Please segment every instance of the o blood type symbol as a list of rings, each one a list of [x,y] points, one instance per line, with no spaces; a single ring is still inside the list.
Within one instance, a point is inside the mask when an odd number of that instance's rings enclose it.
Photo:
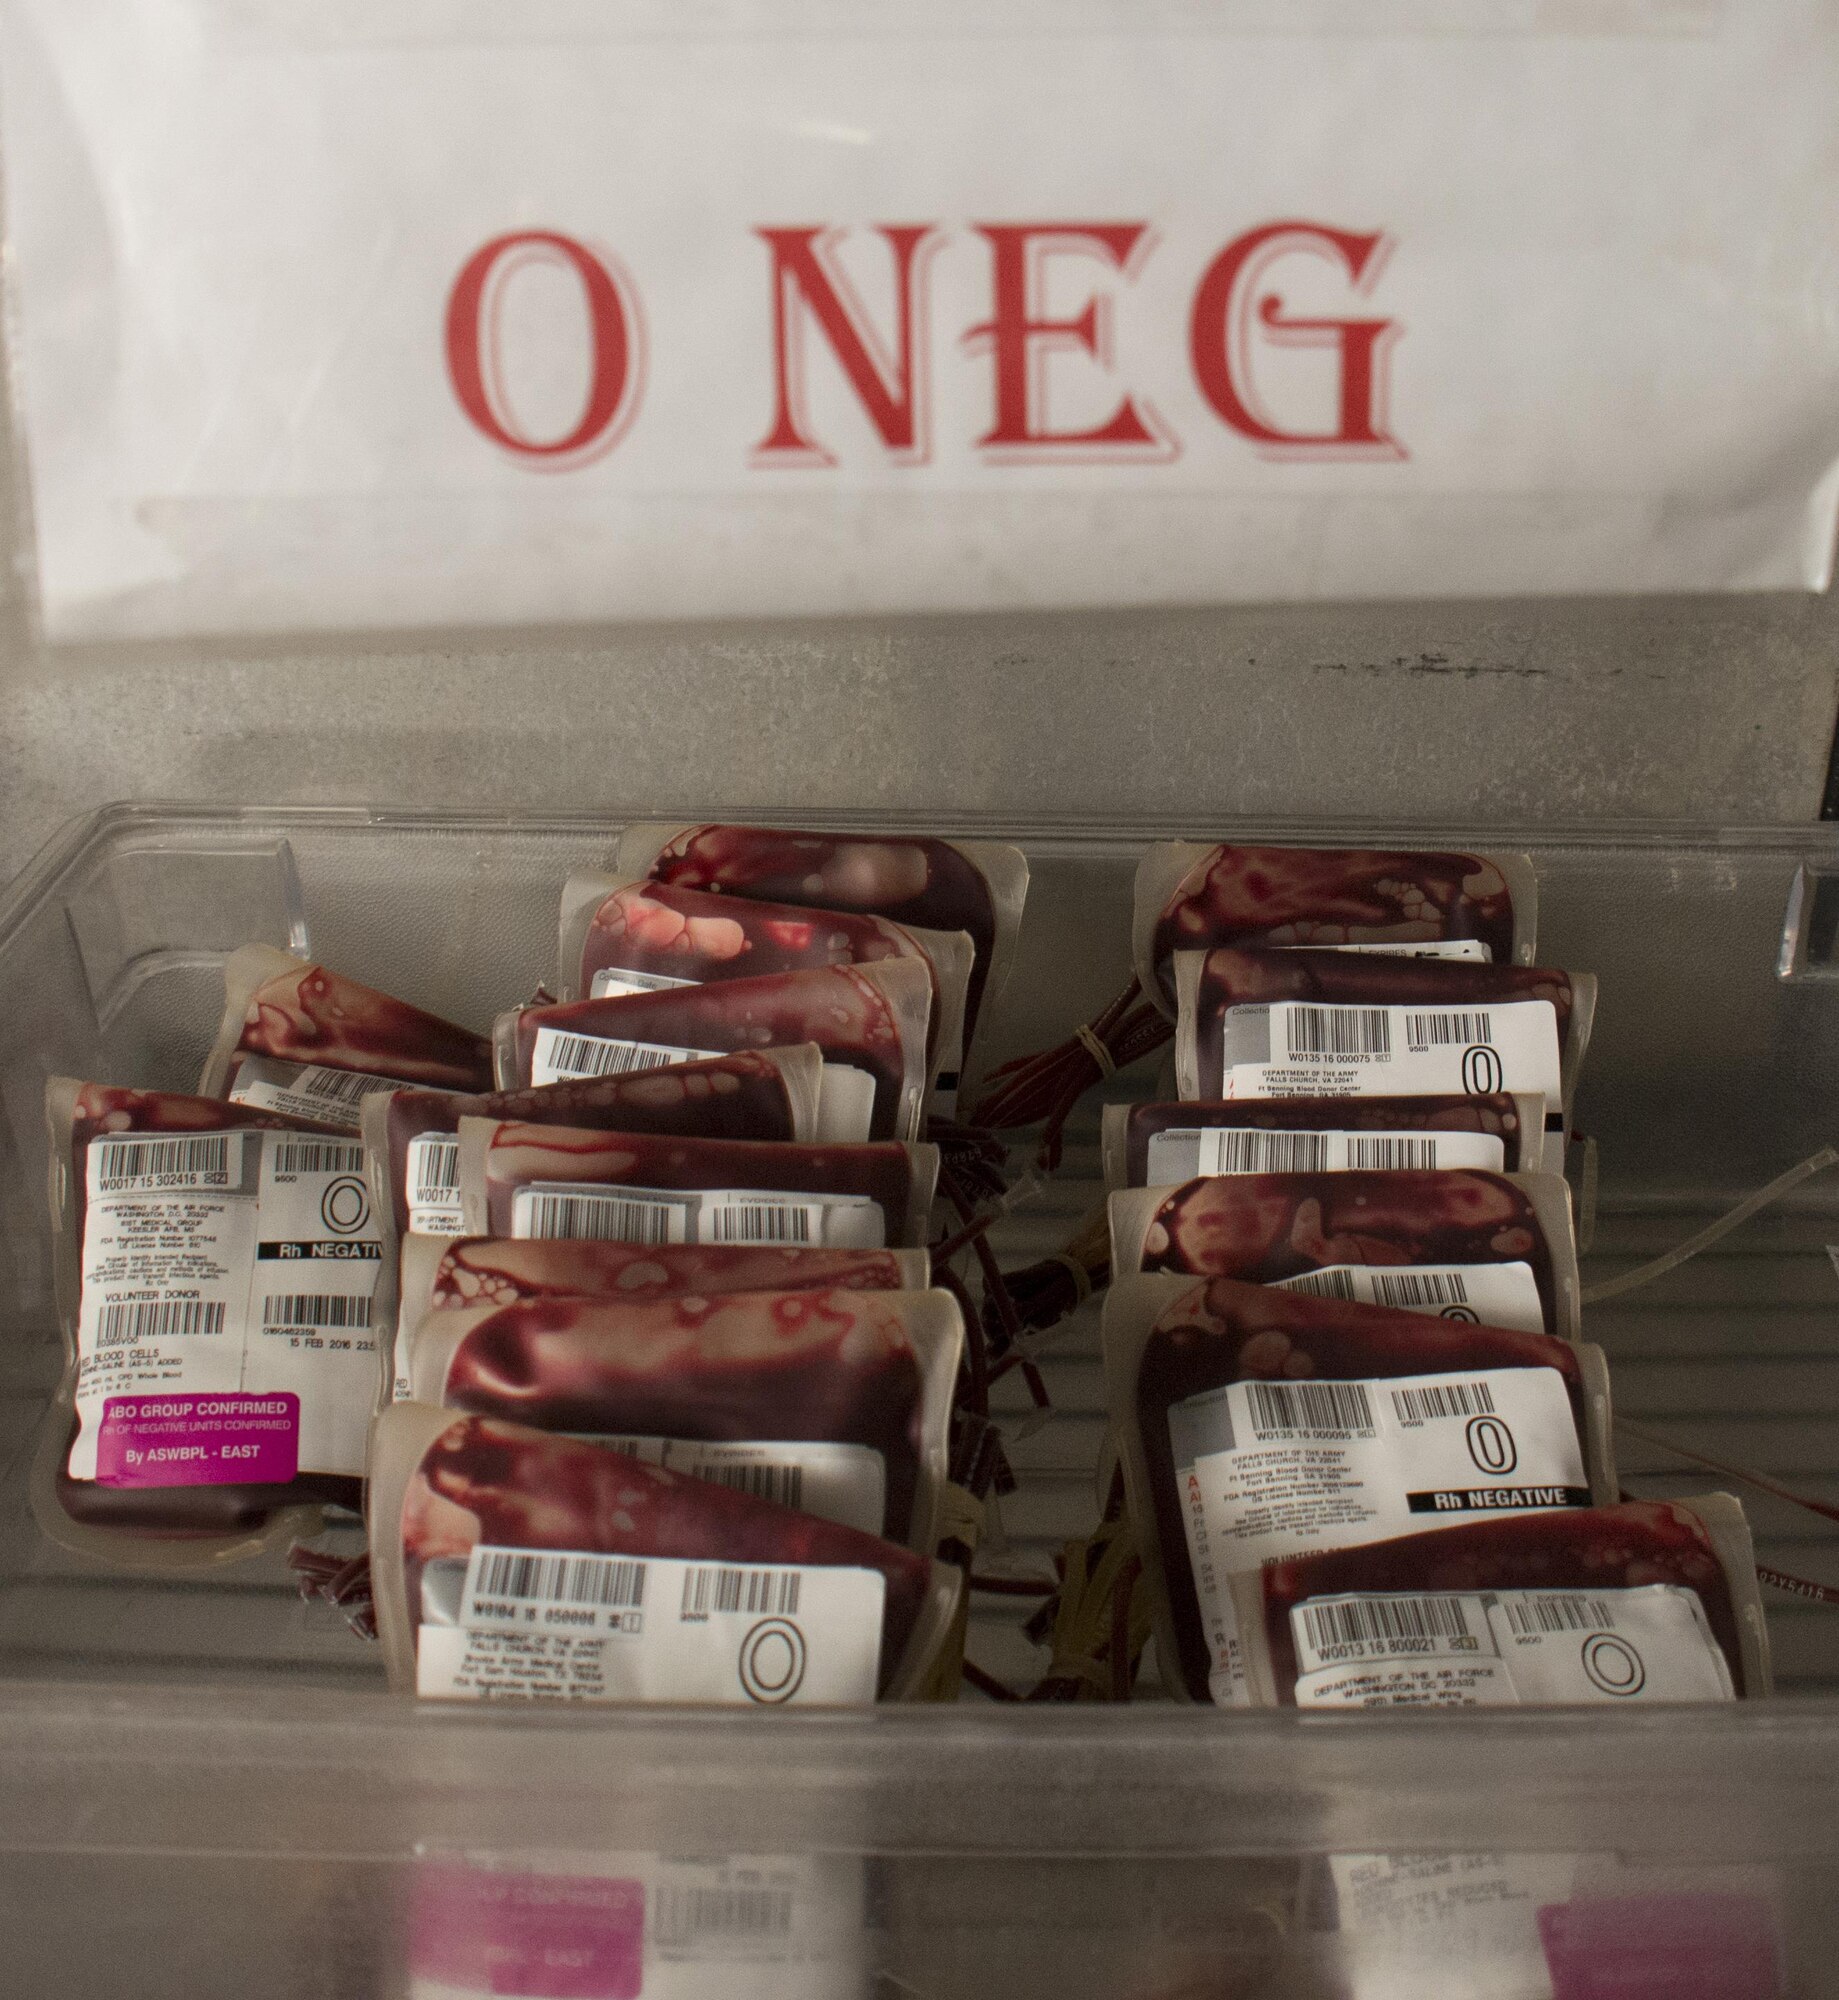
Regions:
[[[1591,1682],[1610,1697],[1624,1698],[1639,1694],[1646,1683],[1645,1667],[1639,1652],[1626,1640],[1611,1633],[1596,1633],[1585,1639],[1582,1649],[1582,1665]]]
[[[741,1684],[750,1701],[773,1706],[791,1700],[803,1683],[807,1661],[806,1643],[798,1626],[786,1619],[767,1619],[755,1625],[748,1633],[740,1648],[739,1669]]]

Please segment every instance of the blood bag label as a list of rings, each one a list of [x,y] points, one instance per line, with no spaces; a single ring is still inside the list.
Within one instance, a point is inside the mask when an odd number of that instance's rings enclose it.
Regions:
[[[1277,1287],[1317,1297],[1397,1308],[1451,1319],[1535,1332],[1547,1330],[1544,1308],[1532,1267],[1523,1260],[1496,1264],[1425,1266],[1334,1265],[1273,1282]]]
[[[79,1426],[68,1465],[71,1478],[122,1481],[134,1418],[109,1406],[148,1397],[173,1406],[200,1396],[225,1405],[236,1396],[295,1399],[298,1471],[361,1475],[377,1365],[371,1301],[380,1268],[381,1242],[365,1183],[361,1145],[324,1136],[269,1130],[187,1136],[181,1151],[142,1135],[98,1137],[87,1149],[76,1403]],[[208,1455],[167,1459],[174,1485],[217,1483],[221,1460]],[[105,1428],[111,1435],[109,1470],[99,1469],[98,1445]]]
[[[886,1217],[871,1197],[754,1190],[660,1190],[614,1185],[554,1182],[522,1186],[513,1194],[511,1234],[516,1238],[568,1238],[655,1244],[783,1245],[840,1248],[884,1248]]]
[[[1311,1600],[1291,1608],[1290,1621],[1298,1662],[1296,1701],[1302,1707],[1468,1706],[1635,1701],[1727,1701],[1735,1696],[1729,1669],[1696,1592],[1679,1586],[1654,1584],[1631,1588],[1351,1595]]]
[[[459,1235],[465,1232],[459,1182],[459,1139],[448,1134],[427,1133],[416,1136],[408,1145],[405,1166],[405,1185],[411,1233],[435,1235]]]
[[[228,1094],[230,1100],[268,1113],[354,1132],[359,1129],[361,1109],[366,1097],[382,1092],[426,1088],[391,1077],[314,1065],[295,1064],[262,1057],[244,1057],[240,1062]]]
[[[827,1442],[769,1441],[700,1441],[637,1436],[598,1436],[596,1441],[655,1465],[875,1535],[885,1532],[886,1466],[881,1453],[870,1446]]]
[[[1168,1420],[1194,1578],[1208,1637],[1213,1698],[1224,1706],[1244,1700],[1243,1661],[1227,1578],[1291,1556],[1364,1544],[1501,1514],[1589,1507],[1592,1499],[1569,1392],[1557,1369],[1534,1367],[1356,1381],[1243,1381],[1205,1392],[1171,1407]]]
[[[461,1563],[450,1558],[424,1570],[417,1652],[418,1693],[479,1699],[635,1700],[769,1706],[869,1704],[876,1695],[886,1580],[877,1570],[814,1566],[734,1564],[480,1545]]]
[[[714,1057],[722,1051],[591,1036],[539,1026],[534,1037],[530,1083],[534,1088],[562,1081],[624,1075]]]
[[[1452,1006],[1367,1006],[1288,1002],[1230,1007],[1224,1015],[1222,1096],[1231,1099],[1293,1096],[1482,1095],[1499,1092],[1543,1093],[1554,1104],[1562,1097],[1556,1007],[1548,1000],[1531,1000]]]
[[[96,1445],[96,1480],[101,1484],[126,1488],[235,1483],[288,1483],[297,1475],[300,1401],[296,1394],[114,1397],[106,1399]]]
[[[649,972],[603,966],[592,975],[589,992],[591,998],[620,997],[644,993],[673,990],[702,983],[695,980]]]
[[[1378,1132],[1267,1129],[1244,1127],[1170,1128],[1151,1136],[1147,1149],[1147,1184],[1173,1187],[1195,1178],[1259,1173],[1471,1169],[1505,1171],[1505,1147],[1497,1135],[1470,1131]]]

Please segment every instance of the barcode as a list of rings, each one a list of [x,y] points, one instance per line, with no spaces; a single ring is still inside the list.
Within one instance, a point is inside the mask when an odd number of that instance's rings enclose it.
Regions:
[[[263,1305],[264,1327],[302,1326],[322,1328],[369,1328],[372,1323],[372,1301],[370,1297],[351,1294],[266,1295]]]
[[[292,1087],[308,1097],[346,1104],[358,1103],[372,1093],[402,1089],[401,1083],[392,1078],[351,1071],[341,1071],[314,1066],[303,1068]]]
[[[1261,1434],[1279,1430],[1318,1429],[1371,1432],[1375,1425],[1366,1386],[1359,1384],[1308,1383],[1274,1384],[1255,1381],[1247,1384],[1254,1428]]]
[[[563,1194],[527,1191],[523,1217],[526,1235],[536,1238],[570,1238],[660,1245],[672,1241],[672,1219],[683,1215],[687,1204],[590,1193]]]
[[[415,1191],[417,1201],[430,1202],[453,1192],[459,1185],[460,1148],[458,1139],[424,1139],[417,1142],[415,1161]]]
[[[1469,1296],[1463,1276],[1456,1272],[1401,1271],[1397,1272],[1372,1272],[1370,1276],[1376,1302],[1389,1307],[1447,1306],[1468,1304]]]
[[[1224,1174],[1321,1171],[1327,1169],[1330,1159],[1330,1136],[1320,1133],[1227,1129],[1219,1133],[1219,1171]]]
[[[1518,1636],[1613,1628],[1615,1621],[1611,1606],[1603,1598],[1591,1598],[1580,1595],[1507,1597],[1503,1604],[1512,1631]]]
[[[653,1906],[655,1939],[660,1947],[671,1948],[717,1938],[771,1939],[789,1937],[792,1928],[793,1892],[785,1888],[664,1884],[657,1889]]]
[[[684,1577],[680,1621],[700,1620],[718,1612],[744,1612],[750,1615],[795,1616],[798,1610],[802,1579],[799,1572],[721,1567],[700,1567],[689,1570]]]
[[[1287,1016],[1288,1054],[1342,1056],[1356,1054],[1390,1055],[1391,1047],[1389,1015],[1384,1008],[1332,1007],[1293,1004]]]
[[[1382,1136],[1378,1137],[1350,1135],[1347,1141],[1348,1165],[1352,1170],[1433,1170],[1437,1164],[1437,1140],[1431,1137]]]
[[[201,1137],[152,1139],[110,1139],[95,1142],[96,1173],[104,1182],[150,1175],[199,1175],[228,1177],[228,1137],[226,1133]]]
[[[480,1556],[472,1596],[519,1599],[617,1609],[642,1608],[648,1567],[645,1562],[591,1554],[545,1554],[493,1551]]]
[[[220,1334],[224,1331],[226,1307],[223,1301],[183,1300],[132,1301],[106,1304],[99,1315],[96,1343],[102,1349],[142,1339]]]
[[[1345,1269],[1331,1268],[1319,1271],[1306,1273],[1280,1281],[1281,1288],[1311,1296],[1358,1302],[1360,1296],[1353,1273]]]
[[[1489,1386],[1481,1381],[1390,1391],[1396,1413],[1403,1422],[1419,1423],[1438,1418],[1466,1418],[1494,1413],[1495,1407]]]
[[[364,1163],[362,1145],[341,1142],[287,1139],[275,1143],[272,1154],[272,1166],[275,1174],[348,1174],[360,1172]]]
[[[1429,1643],[1439,1639],[1457,1641],[1471,1638],[1465,1602],[1454,1595],[1361,1599],[1303,1606],[1305,1629],[1311,1645],[1320,1653],[1334,1646],[1374,1643],[1385,1645]]]
[[[762,1202],[725,1204],[705,1210],[703,1219],[708,1226],[706,1240],[715,1243],[779,1243],[808,1244],[812,1239],[811,1216],[808,1206]]]
[[[755,1497],[795,1509],[802,1507],[803,1467],[798,1465],[770,1464],[705,1465],[696,1476]]]
[[[560,1074],[585,1078],[624,1074],[668,1065],[682,1059],[678,1051],[662,1047],[557,1033],[544,1053],[549,1070]]]
[[[1461,1012],[1407,1013],[1406,1030],[1408,1044],[1414,1050],[1423,1050],[1433,1046],[1488,1043],[1492,1041],[1491,1015],[1487,1011]]]

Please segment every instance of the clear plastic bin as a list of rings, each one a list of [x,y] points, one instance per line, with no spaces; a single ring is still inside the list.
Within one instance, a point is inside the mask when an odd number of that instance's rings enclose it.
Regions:
[[[617,823],[305,809],[120,807],[66,830],[0,906],[0,1300],[0,1909],[11,1903],[8,1990],[37,1994],[632,1993],[1131,1995],[1839,1992],[1832,1947],[1839,1874],[1839,1611],[1770,1597],[1781,1700],[1732,1709],[1339,1716],[993,1704],[844,1715],[435,1710],[385,1696],[374,1650],[298,1599],[277,1562],[201,1579],[125,1578],[49,1547],[30,1520],[25,1471],[60,1358],[49,1290],[42,1091],[49,1072],[190,1088],[218,1016],[223,955],[251,937],[310,950],[360,978],[480,1027],[552,972],[561,880],[610,854]],[[1018,838],[1035,868],[1019,966],[982,1055],[987,1062],[1059,1039],[1125,982],[1131,870],[1145,840],[1175,834],[1529,847],[1542,873],[1541,960],[1600,974],[1603,996],[1577,1117],[1601,1148],[1591,1279],[1652,1255],[1839,1134],[1839,829],[1733,830],[1000,825],[950,829]],[[1839,1501],[1839,1175],[1817,1178],[1704,1257],[1587,1317],[1610,1355],[1620,1411],[1656,1431]],[[1055,1419],[1013,1446],[1021,1487],[1000,1509],[1004,1553],[1036,1567],[1093,1520],[1102,1413],[1091,1307],[1047,1357]],[[1059,1247],[1099,1195],[1094,1092],[1047,1192],[1008,1221],[998,1248],[1011,1266]],[[1811,1577],[1839,1578],[1839,1528],[1745,1490],[1763,1559]],[[1002,1601],[980,1599],[969,1653],[1018,1689],[1046,1666]],[[1670,1457],[1625,1447],[1629,1488],[1657,1496],[1716,1483]],[[1647,1973],[1681,1953],[1672,1987],[1609,1984],[1617,1939]],[[1155,1064],[1109,1088],[1147,1094]],[[1541,1919],[1554,1939],[1512,1960]],[[1429,1853],[1409,1866],[1347,1857]]]

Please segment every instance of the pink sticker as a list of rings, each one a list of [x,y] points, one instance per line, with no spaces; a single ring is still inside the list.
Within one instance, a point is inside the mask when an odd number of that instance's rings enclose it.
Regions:
[[[108,1486],[169,1487],[221,1484],[280,1484],[292,1481],[297,1473],[300,1397],[290,1392],[259,1394],[233,1392],[216,1394],[130,1396],[106,1398],[97,1441],[97,1482]]]
[[[443,1861],[422,1864],[416,1872],[410,1946],[413,1975],[496,2000],[636,2000],[643,1986],[644,1889],[639,1880],[502,1871]]]
[[[1586,1899],[1541,1908],[1537,1918],[1555,2000],[1772,2000],[1777,1993],[1774,1915],[1768,1902],[1756,1896],[1676,1894],[1629,1898]]]

